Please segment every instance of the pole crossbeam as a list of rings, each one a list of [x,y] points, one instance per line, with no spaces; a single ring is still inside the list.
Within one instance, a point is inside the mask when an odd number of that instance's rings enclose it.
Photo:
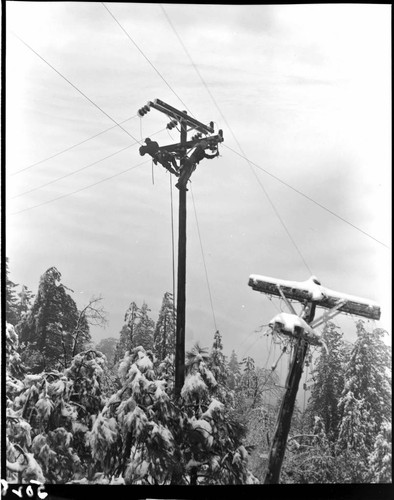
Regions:
[[[321,286],[312,280],[308,280],[304,282],[299,282],[280,280],[268,277],[256,275],[250,275],[248,285],[254,290],[263,293],[280,297],[283,295],[288,299],[301,302],[308,301],[313,301],[319,307],[331,309],[337,306],[338,302],[342,300],[343,303],[338,310],[343,313],[347,313],[368,318],[368,319],[379,320],[381,313],[380,307],[371,301],[350,295],[340,293]],[[280,290],[277,289],[280,284]]]
[[[159,99],[155,99],[154,101],[150,101],[147,105],[180,122],[182,121],[184,124],[190,127],[190,130],[196,130],[203,133],[213,133],[214,131],[213,122],[209,125],[204,124],[193,118],[189,116],[186,112],[180,111],[173,107],[167,104]]]

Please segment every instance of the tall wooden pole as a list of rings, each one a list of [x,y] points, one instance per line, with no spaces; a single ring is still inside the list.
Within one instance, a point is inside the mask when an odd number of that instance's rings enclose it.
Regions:
[[[293,358],[286,382],[286,389],[280,409],[268,460],[268,468],[265,479],[264,484],[278,484],[289,432],[298,389],[308,348],[308,343],[302,336],[302,332],[300,331],[295,346]],[[305,320],[308,324],[313,320],[315,312],[315,304],[312,304],[308,316]]]
[[[186,318],[185,314],[186,304],[186,224],[187,220],[186,187],[179,189],[179,222],[178,245],[178,268],[177,291],[177,307],[176,330],[175,372],[175,395],[179,397],[184,383],[185,373],[185,330]],[[181,145],[185,144],[187,140],[186,122],[181,121],[181,134],[180,141]],[[181,160],[181,167],[183,167],[184,161],[184,157]],[[184,149],[183,155],[187,152]]]

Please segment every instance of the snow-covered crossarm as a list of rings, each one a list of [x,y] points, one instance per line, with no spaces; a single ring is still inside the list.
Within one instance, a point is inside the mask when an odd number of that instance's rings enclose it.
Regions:
[[[379,305],[372,301],[354,296],[331,290],[320,285],[319,281],[314,276],[303,282],[285,280],[259,275],[253,274],[249,276],[248,285],[254,290],[271,295],[281,297],[280,289],[286,298],[300,302],[309,301],[314,301],[320,307],[330,309],[336,306],[339,301],[344,301],[344,304],[338,309],[342,312],[364,317],[370,319],[379,320],[381,313]]]
[[[284,313],[279,313],[269,322],[269,326],[274,330],[285,335],[292,336],[297,338],[301,335],[307,340],[309,344],[313,345],[322,346],[320,335],[309,326],[303,319],[298,316],[294,314]]]

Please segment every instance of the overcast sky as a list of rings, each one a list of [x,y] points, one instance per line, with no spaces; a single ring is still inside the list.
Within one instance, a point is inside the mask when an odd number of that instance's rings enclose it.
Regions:
[[[129,302],[148,303],[156,320],[164,292],[172,290],[171,214],[170,173],[150,162],[138,155],[139,144],[113,122],[127,121],[122,126],[137,140],[152,136],[162,145],[179,141],[179,132],[165,130],[168,119],[154,109],[140,120],[135,112],[148,101],[159,98],[206,123],[212,121],[225,132],[220,158],[202,161],[193,175],[188,205],[186,347],[197,341],[211,347],[215,325],[222,333],[226,355],[236,349],[239,358],[251,354],[260,365],[266,361],[269,339],[255,331],[285,307],[276,299],[271,300],[247,286],[249,274],[261,274],[283,279],[305,281],[313,272],[327,288],[377,301],[382,310],[381,320],[369,324],[391,330],[391,177],[391,5],[360,4],[243,6],[106,3],[130,39],[100,2],[7,2],[7,56],[6,175],[7,190],[6,253],[10,260],[10,278],[36,292],[40,275],[55,265],[80,308],[93,296],[102,295],[109,322],[106,330],[92,330],[95,340],[119,334]],[[355,318],[340,316],[336,321],[344,327],[349,341],[355,340]],[[280,179],[282,183],[238,156],[239,145],[251,161]],[[177,240],[178,190],[173,187],[175,236]],[[196,221],[197,216],[213,306],[212,310]],[[340,219],[283,184],[293,187],[348,222]],[[58,153],[110,128],[105,132],[62,154]],[[67,81],[36,54],[52,65]]]

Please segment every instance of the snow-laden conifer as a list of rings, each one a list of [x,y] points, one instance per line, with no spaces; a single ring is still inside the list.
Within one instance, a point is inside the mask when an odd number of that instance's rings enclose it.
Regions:
[[[313,384],[310,398],[308,402],[307,413],[309,417],[311,428],[316,417],[320,418],[325,427],[325,432],[332,440],[336,440],[339,432],[340,418],[337,407],[344,385],[344,375],[346,356],[342,333],[334,323],[328,322],[325,326],[322,333],[322,339],[327,348],[321,348],[318,354],[317,360],[311,374],[313,380]]]
[[[386,332],[380,329],[374,329],[371,333],[366,330],[363,321],[358,321],[357,326],[357,338],[353,346],[345,371],[345,385],[338,405],[341,421],[339,436],[339,445],[347,449],[356,449],[364,455],[372,450],[376,437],[385,422],[391,422],[391,382],[390,378],[391,360],[389,349],[382,339]]]
[[[390,423],[384,422],[374,444],[373,450],[370,454],[368,458],[371,482],[376,483],[392,483],[392,427]]]
[[[158,361],[161,362],[168,356],[175,354],[175,338],[176,320],[172,295],[170,292],[166,292],[163,297],[161,308],[159,312],[159,316],[155,327],[153,339],[153,350]]]

